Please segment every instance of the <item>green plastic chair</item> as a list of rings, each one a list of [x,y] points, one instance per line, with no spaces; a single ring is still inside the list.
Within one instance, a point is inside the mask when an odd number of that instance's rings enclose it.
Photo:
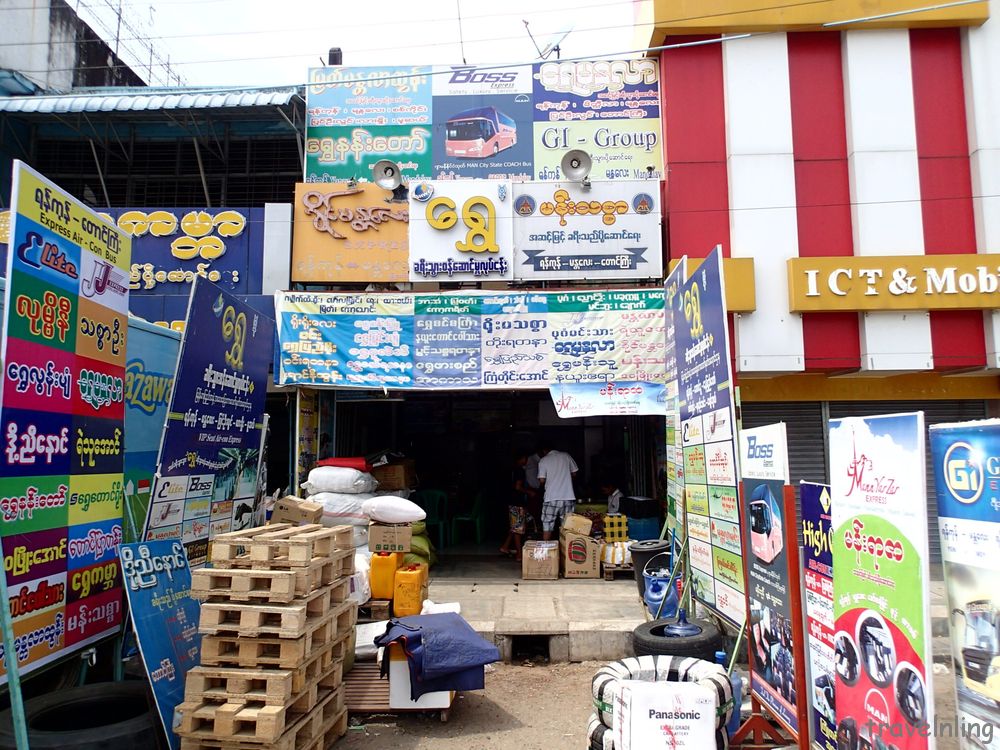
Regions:
[[[414,496],[414,502],[425,510],[427,515],[425,522],[429,537],[431,532],[431,527],[437,527],[437,549],[442,550],[446,544],[448,523],[445,512],[447,504],[447,495],[444,491],[427,489],[416,492]]]
[[[469,513],[458,515],[452,518],[451,525],[451,539],[453,543],[459,538],[458,531],[458,525],[461,523],[470,523],[474,525],[475,529],[476,543],[481,545],[484,534],[485,517],[483,511],[483,492],[478,492],[475,496],[472,507]]]

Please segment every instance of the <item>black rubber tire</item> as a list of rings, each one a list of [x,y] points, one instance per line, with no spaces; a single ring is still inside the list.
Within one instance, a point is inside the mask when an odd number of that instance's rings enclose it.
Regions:
[[[161,728],[157,712],[150,708],[146,683],[141,680],[115,683],[99,683],[54,692],[27,700],[24,705],[29,745],[33,750],[61,750],[66,747],[75,750],[148,750],[156,747]],[[0,750],[16,750],[11,709],[0,712]]]
[[[723,634],[715,624],[707,620],[691,619],[688,623],[700,627],[701,631],[695,635],[681,637],[675,636],[664,636],[663,631],[664,627],[675,622],[672,618],[664,618],[641,624],[633,630],[632,640],[635,656],[663,654],[694,657],[708,661],[714,661],[716,652],[723,649]]]
[[[603,724],[596,714],[591,714],[588,724],[588,737],[590,750],[614,750],[615,746],[612,730]]]

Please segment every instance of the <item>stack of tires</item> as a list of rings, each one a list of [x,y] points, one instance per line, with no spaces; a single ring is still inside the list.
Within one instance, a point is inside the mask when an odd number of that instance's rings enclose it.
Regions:
[[[636,656],[665,654],[689,657],[712,661],[717,651],[724,648],[724,635],[716,624],[707,620],[697,619],[683,620],[679,623],[675,618],[663,618],[643,623],[634,629],[632,637],[633,650]],[[683,634],[677,634],[678,624],[684,625]]]
[[[589,749],[594,750],[615,750],[613,727],[614,706],[624,680],[635,680],[651,682],[691,682],[707,687],[716,693],[718,707],[715,725],[716,750],[728,750],[728,738],[726,727],[734,707],[731,682],[724,668],[712,662],[696,658],[665,655],[644,655],[609,663],[597,671],[592,682],[592,690],[595,712],[591,715],[588,727]]]

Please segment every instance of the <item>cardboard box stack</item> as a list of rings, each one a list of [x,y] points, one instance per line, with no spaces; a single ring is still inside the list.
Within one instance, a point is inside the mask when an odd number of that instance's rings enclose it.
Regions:
[[[183,750],[251,750],[255,748],[279,750],[323,750],[346,733],[347,720],[342,683],[344,659],[357,618],[357,604],[349,600],[349,578],[354,568],[351,528],[344,526],[327,528],[317,525],[276,524],[222,535],[214,538],[211,555],[213,567],[192,571],[192,596],[203,600],[199,630],[202,634],[201,665],[189,671],[185,687],[185,702],[178,706],[174,724]]]
[[[601,558],[602,544],[589,536],[593,525],[589,518],[575,514],[567,514],[560,531],[560,567],[565,578],[599,578],[601,574]]]

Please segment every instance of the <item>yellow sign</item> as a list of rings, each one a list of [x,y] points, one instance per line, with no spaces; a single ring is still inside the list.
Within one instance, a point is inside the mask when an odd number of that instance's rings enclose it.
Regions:
[[[723,273],[725,288],[726,308],[728,312],[743,313],[753,312],[756,308],[756,302],[753,258],[745,257],[741,258],[723,258]],[[687,272],[689,277],[693,275],[704,259],[687,257]],[[671,260],[668,268],[672,271],[679,261]]]
[[[374,184],[363,184],[352,187],[345,183],[297,184],[295,194],[291,281],[310,283],[349,282],[408,282],[409,228],[409,211],[407,203],[387,202],[392,194]]]
[[[793,258],[788,260],[788,276],[790,312],[948,310],[1000,308],[1000,257],[986,254],[964,254],[960,255],[935,255],[814,258]]]

